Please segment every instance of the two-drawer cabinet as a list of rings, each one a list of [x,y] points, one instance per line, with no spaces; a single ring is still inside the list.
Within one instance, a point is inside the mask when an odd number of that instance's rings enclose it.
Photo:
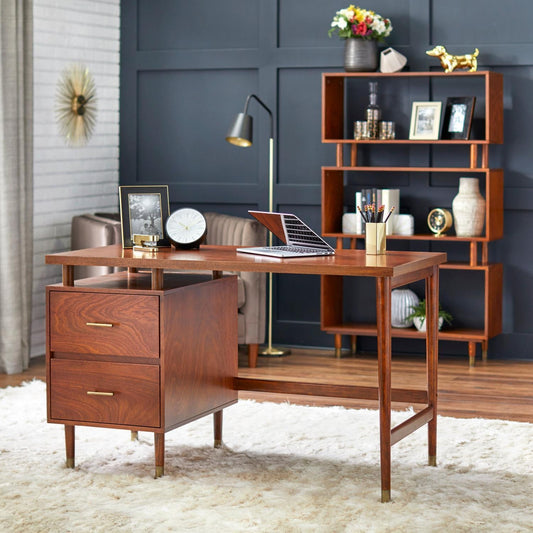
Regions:
[[[150,273],[119,273],[79,281],[73,286],[55,285],[47,287],[47,382],[48,422],[65,424],[67,466],[74,467],[75,425],[119,428],[154,432],[156,477],[164,473],[164,433],[188,422],[211,413],[215,414],[215,443],[220,443],[222,427],[222,409],[238,400],[232,384],[237,371],[237,316],[233,311],[236,307],[236,279],[232,277],[206,281],[202,277],[165,273],[161,290],[152,290]]]

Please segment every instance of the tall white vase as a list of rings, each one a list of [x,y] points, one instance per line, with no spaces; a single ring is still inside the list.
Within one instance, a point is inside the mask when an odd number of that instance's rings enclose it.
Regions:
[[[396,289],[391,292],[391,323],[392,327],[403,328],[407,328],[413,326],[413,319],[406,319],[413,311],[411,306],[416,306],[419,302],[418,296],[411,289]]]
[[[452,206],[455,232],[458,237],[471,237],[482,235],[485,219],[485,200],[479,190],[479,182],[478,178],[461,177],[459,184],[459,191],[457,195],[453,200]]]

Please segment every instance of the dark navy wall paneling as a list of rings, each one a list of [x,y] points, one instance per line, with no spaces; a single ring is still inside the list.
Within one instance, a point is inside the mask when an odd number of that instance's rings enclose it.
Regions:
[[[247,95],[254,92],[273,110],[275,118],[275,209],[295,212],[320,232],[321,166],[335,164],[335,145],[321,144],[321,73],[342,70],[343,42],[327,35],[334,13],[349,3],[312,0],[122,0],[121,57],[120,184],[169,184],[171,209],[184,205],[246,217],[248,209],[268,209],[268,114],[253,100],[248,111],[254,117],[254,145],[245,149],[232,146],[223,140],[233,116],[242,110]],[[470,0],[375,0],[366,6],[391,19],[394,29],[385,46],[392,46],[408,57],[408,68],[415,71],[440,70],[439,62],[424,52],[436,44],[445,44],[451,53],[468,53],[479,47],[479,67],[504,74],[505,145],[490,147],[490,166],[505,169],[505,238],[489,245],[491,260],[504,263],[503,334],[489,342],[489,357],[533,359],[533,324],[529,318],[533,292],[533,248],[530,243],[533,197],[533,105],[533,39],[529,28],[533,13],[531,0]],[[319,277],[285,276],[274,278],[274,342],[308,346],[333,346],[333,337],[320,331]],[[450,207],[460,175],[445,173],[351,173],[346,174],[345,209],[353,209],[354,193],[363,186],[400,186],[402,210],[415,214],[417,230],[423,231],[428,210],[435,206]],[[379,101],[385,117],[396,122],[397,136],[408,137],[412,100],[443,100],[450,96],[477,95],[475,118],[483,119],[484,105],[478,80],[459,84],[454,80],[405,79],[379,85]],[[364,164],[468,166],[468,147],[427,146],[359,147],[359,156]],[[443,270],[441,278],[441,299],[462,325],[478,327],[483,317],[482,276]],[[348,317],[360,310],[363,301],[375,298],[373,285],[361,280],[345,281],[345,311]],[[366,84],[348,83],[347,123],[362,119],[368,96]],[[424,344],[396,338],[392,347],[399,352],[422,353]],[[439,243],[393,241],[390,248],[407,247],[414,250],[439,250]],[[464,259],[469,253],[461,243],[446,245],[450,260]],[[441,343],[441,353],[466,355],[466,343]],[[359,347],[375,350],[375,339],[360,338]],[[483,135],[477,128],[481,120],[476,120],[473,135]]]
[[[138,50],[193,50],[216,49],[258,49],[259,28],[261,23],[258,2],[246,0],[225,0],[221,3],[210,0],[196,0],[192,2],[169,0],[138,0]]]

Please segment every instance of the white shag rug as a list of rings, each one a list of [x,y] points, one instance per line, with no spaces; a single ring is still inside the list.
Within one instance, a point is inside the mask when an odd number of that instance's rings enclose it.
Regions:
[[[76,469],[66,469],[63,426],[46,423],[45,383],[35,381],[0,391],[0,531],[19,532],[286,532],[533,532],[533,424],[503,421],[438,417],[438,468],[426,466],[427,432],[424,427],[392,447],[392,503],[380,504],[378,411],[241,401],[224,411],[224,448],[213,449],[212,416],[166,433],[166,476],[154,480],[153,433],[142,433],[138,442],[131,442],[129,431],[84,427],[76,427]],[[405,411],[393,414],[395,424],[409,416]]]

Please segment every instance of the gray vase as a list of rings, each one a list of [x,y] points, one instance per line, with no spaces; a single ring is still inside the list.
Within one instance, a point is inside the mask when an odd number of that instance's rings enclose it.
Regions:
[[[367,40],[356,38],[348,38],[345,40],[344,59],[344,67],[347,72],[363,72],[374,71],[377,69],[378,63],[377,44],[375,40]]]

